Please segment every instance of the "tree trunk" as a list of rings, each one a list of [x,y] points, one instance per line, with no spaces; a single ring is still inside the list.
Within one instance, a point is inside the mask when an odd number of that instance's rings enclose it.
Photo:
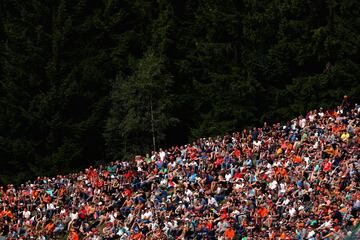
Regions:
[[[150,97],[150,106],[151,122],[151,126],[153,145],[153,150],[156,151],[156,141],[155,134],[154,121],[153,110],[152,95]]]

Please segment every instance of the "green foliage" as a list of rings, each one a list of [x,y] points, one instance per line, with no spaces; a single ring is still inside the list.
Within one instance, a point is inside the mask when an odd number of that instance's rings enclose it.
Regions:
[[[177,119],[169,115],[172,97],[169,91],[173,83],[172,76],[166,72],[163,59],[155,54],[153,50],[149,50],[142,59],[138,61],[136,68],[132,74],[124,79],[121,75],[113,82],[113,89],[111,94],[112,106],[110,110],[110,116],[107,122],[105,130],[105,136],[109,150],[110,155],[115,158],[138,153],[142,151],[152,149],[152,137],[153,133],[157,142],[166,139],[164,134],[168,127],[176,123]]]
[[[348,94],[353,102],[360,101],[360,53],[360,2],[351,0],[332,1],[318,0],[245,0],[241,1],[217,0],[176,0],[172,1],[128,0],[72,1],[68,0],[22,1],[15,0],[0,2],[0,165],[0,182],[19,182],[41,174],[51,175],[68,172],[100,160],[125,157],[153,149],[153,136],[156,141],[156,147],[184,143],[198,137],[211,136],[260,124],[264,121],[274,122],[283,121],[318,107],[330,108],[338,104],[343,95]]]
[[[3,55],[1,61],[4,71],[1,77],[0,116],[1,121],[0,126],[1,137],[0,144],[1,175],[6,176],[10,174],[19,173],[12,181],[22,181],[35,175],[47,174],[51,175],[73,171],[75,167],[83,166],[88,163],[88,157],[101,158],[104,154],[102,130],[107,102],[109,86],[104,80],[111,75],[113,70],[108,65],[111,60],[108,55],[107,48],[102,42],[112,40],[105,35],[106,29],[93,23],[102,13],[98,11],[89,11],[94,6],[84,5],[83,1],[75,4],[71,1],[28,1],[24,3],[13,1],[6,4],[3,26],[5,32],[6,40],[1,46]],[[3,181],[7,181],[4,176]]]

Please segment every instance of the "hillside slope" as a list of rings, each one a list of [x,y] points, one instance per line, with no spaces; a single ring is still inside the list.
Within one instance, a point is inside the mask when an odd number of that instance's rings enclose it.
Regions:
[[[200,139],[190,144],[163,149],[127,162],[115,161],[106,166],[90,167],[83,172],[53,177],[39,177],[33,182],[28,182],[16,188],[12,185],[1,187],[0,234],[9,238],[29,239],[33,238],[46,239],[67,236],[71,239],[185,239],[337,239],[354,236],[354,229],[359,223],[360,196],[359,187],[360,178],[358,161],[360,138],[359,106],[351,109],[345,100],[335,111],[315,110],[290,121],[286,125],[276,124],[235,133],[221,137]]]

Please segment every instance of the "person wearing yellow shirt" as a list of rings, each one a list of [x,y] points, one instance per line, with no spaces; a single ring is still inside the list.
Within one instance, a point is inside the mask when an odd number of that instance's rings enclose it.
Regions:
[[[348,141],[348,140],[350,136],[351,135],[347,132],[343,132],[341,135],[341,139],[344,141]]]
[[[332,148],[329,144],[324,151],[328,154],[330,155],[334,155],[335,154],[335,150],[333,148],[333,146]]]

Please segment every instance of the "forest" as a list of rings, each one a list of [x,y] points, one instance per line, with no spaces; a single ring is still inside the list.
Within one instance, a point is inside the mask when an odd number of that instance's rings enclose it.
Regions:
[[[99,164],[113,160],[125,160],[136,154],[143,154],[152,150],[190,142],[200,137],[210,137],[268,123],[282,122],[316,108],[334,108],[346,93],[353,104],[360,100],[360,2],[356,0],[99,0],[95,1],[77,0],[1,0],[0,8],[0,184],[19,183],[44,175],[51,176],[73,172],[93,164]]]

